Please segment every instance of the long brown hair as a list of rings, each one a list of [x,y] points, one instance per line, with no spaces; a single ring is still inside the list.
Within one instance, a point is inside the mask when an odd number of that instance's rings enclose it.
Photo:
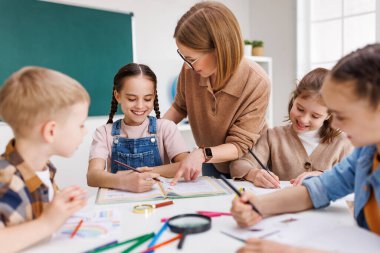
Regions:
[[[154,103],[154,110],[157,118],[159,119],[160,115],[158,99],[157,90],[157,79],[154,73],[147,65],[134,63],[130,63],[120,68],[114,78],[114,82],[112,94],[111,106],[109,116],[107,123],[113,123],[113,117],[116,112],[118,108],[118,103],[114,95],[115,91],[120,93],[123,87],[123,81],[126,77],[130,77],[142,75],[154,83],[155,96]]]
[[[229,78],[233,75],[241,61],[243,56],[243,41],[238,21],[234,15],[226,6],[221,3],[209,1],[205,1],[196,4],[180,18],[175,29],[174,38],[182,44],[192,49],[203,52],[215,52],[217,60],[217,67],[215,84],[212,85],[215,90],[220,89]]]
[[[289,102],[288,109],[288,120],[290,120],[290,112],[293,106],[295,99],[298,97],[305,99],[311,97],[312,97],[324,104],[320,91],[323,84],[325,78],[329,72],[326,68],[316,68],[305,75],[301,80],[294,91],[292,92],[292,96]],[[334,139],[337,136],[342,132],[331,127],[332,119],[331,113],[324,121],[322,125],[319,130],[319,135],[321,139],[321,143],[331,143]]]
[[[371,106],[376,109],[380,102],[380,43],[371,44],[357,50],[347,55],[340,60],[338,62],[332,69],[330,74],[331,78],[339,82],[339,84],[350,84],[352,83],[347,81],[354,81],[355,91],[358,98],[363,98],[368,99]]]

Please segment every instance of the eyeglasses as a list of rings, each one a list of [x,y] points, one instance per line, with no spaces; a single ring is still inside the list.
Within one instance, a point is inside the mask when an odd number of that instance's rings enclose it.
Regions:
[[[178,48],[177,51],[177,52],[183,60],[191,69],[195,70],[193,66],[198,60],[202,58],[205,54],[204,54],[198,58],[191,62],[185,58],[179,50]]]

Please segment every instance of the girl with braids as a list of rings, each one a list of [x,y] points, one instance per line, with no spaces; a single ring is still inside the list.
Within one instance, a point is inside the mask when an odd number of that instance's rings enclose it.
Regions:
[[[333,201],[355,192],[354,207],[354,216],[359,226],[380,236],[380,130],[380,44],[372,44],[351,53],[339,60],[325,79],[321,91],[323,99],[333,117],[332,126],[345,132],[352,143],[356,148],[353,153],[329,170],[319,176],[307,178],[302,182],[302,186],[288,188],[265,195],[255,196],[247,192],[243,193],[242,197],[233,201],[232,214],[239,225],[243,227],[250,226],[258,222],[264,217],[285,213],[292,213],[313,208],[322,208],[328,206]],[[272,241],[251,238],[247,240],[245,246],[238,250],[238,253],[249,252],[297,252],[310,253],[323,252],[320,250],[299,248]],[[252,202],[261,213],[262,217],[252,210],[251,206],[247,204],[248,200]],[[341,249],[335,248],[335,252]]]
[[[99,127],[94,135],[90,151],[90,158],[87,179],[89,186],[111,188],[135,192],[142,192],[150,190],[155,181],[151,179],[156,177],[160,174],[166,177],[173,177],[178,167],[176,163],[187,157],[188,151],[187,146],[175,124],[171,121],[160,118],[160,114],[157,95],[157,84],[156,75],[147,65],[132,63],[122,67],[115,76],[109,118],[106,125]],[[118,108],[119,103],[124,117],[114,122],[113,118]],[[144,173],[136,173],[122,166],[117,161],[138,169]],[[154,108],[156,117],[148,116]]]
[[[252,150],[265,165],[267,163],[272,172],[272,176],[260,167],[256,160],[249,154],[245,155],[242,159],[235,161],[230,164],[231,176],[239,178],[243,178],[254,183],[257,187],[271,188],[275,188],[279,187],[279,180],[291,181],[295,186],[300,185],[303,179],[308,176],[316,176],[321,174],[326,170],[331,168],[343,158],[351,152],[352,147],[349,140],[338,130],[331,127],[332,117],[321,97],[320,91],[324,78],[328,74],[328,70],[323,68],[318,68],[311,71],[303,77],[296,88],[293,92],[288,107],[288,112],[290,124],[266,130]]]

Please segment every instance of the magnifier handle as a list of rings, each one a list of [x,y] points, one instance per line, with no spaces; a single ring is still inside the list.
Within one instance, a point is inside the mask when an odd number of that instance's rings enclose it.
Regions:
[[[172,201],[168,201],[160,203],[154,205],[155,208],[157,208],[173,204],[175,203],[171,200]]]
[[[177,249],[182,249],[183,243],[184,245],[185,238],[187,235],[187,233],[185,232],[180,235],[182,235],[178,244]]]

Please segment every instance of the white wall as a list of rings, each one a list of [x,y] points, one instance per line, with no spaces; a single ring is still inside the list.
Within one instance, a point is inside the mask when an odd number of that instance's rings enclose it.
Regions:
[[[291,91],[295,87],[296,79],[296,71],[297,67],[296,60],[296,47],[297,43],[296,32],[296,21],[297,15],[296,0],[252,0],[250,3],[250,9],[251,39],[258,39],[264,41],[265,55],[273,58],[273,111],[274,125],[280,125],[285,124],[283,121],[285,116],[287,116],[287,107]]]

